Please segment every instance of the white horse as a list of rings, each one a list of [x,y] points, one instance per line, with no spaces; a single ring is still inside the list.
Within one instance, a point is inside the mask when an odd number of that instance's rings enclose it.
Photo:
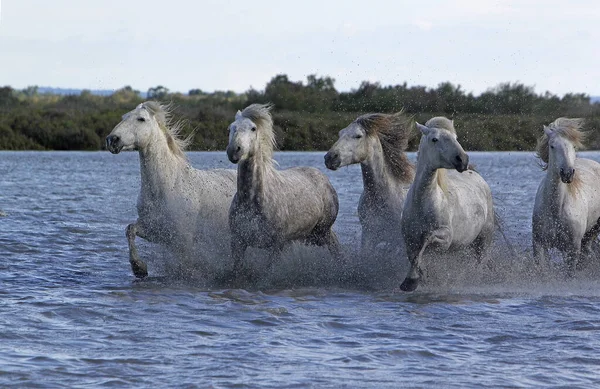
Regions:
[[[209,243],[213,245],[218,242],[228,245],[228,210],[236,188],[236,170],[217,169],[213,170],[197,170],[189,164],[184,152],[187,141],[179,138],[179,127],[171,124],[169,111],[163,106],[151,101],[139,105],[133,110],[124,115],[121,122],[115,127],[106,139],[106,147],[111,153],[116,154],[123,150],[138,150],[141,169],[141,190],[137,201],[138,221],[127,226],[126,233],[129,245],[129,254],[131,266],[135,276],[141,278],[148,276],[147,266],[139,257],[135,244],[136,235],[149,241],[166,245],[179,254],[190,255],[195,244],[199,242]]]
[[[397,250],[404,245],[400,229],[401,215],[407,193],[414,178],[414,166],[408,159],[405,153],[414,124],[412,120],[400,112],[392,115],[379,113],[362,115],[348,126],[339,132],[339,138],[324,157],[327,168],[334,170],[352,164],[360,163],[363,180],[363,192],[358,203],[358,214],[362,229],[361,242],[362,255],[371,253],[379,243],[387,243],[391,249]]]
[[[544,133],[538,141],[537,155],[541,160],[543,169],[548,171],[538,187],[532,219],[532,232],[534,256],[537,261],[548,260],[548,249],[557,248],[566,258],[569,272],[575,270],[582,254],[590,254],[592,244],[600,232],[600,164],[588,159],[576,158],[576,147],[582,147],[584,134],[581,130],[583,119],[558,118],[548,126],[543,126]]]
[[[416,289],[423,272],[422,259],[423,254],[428,247],[443,251],[469,247],[473,247],[480,263],[492,241],[495,224],[495,219],[491,191],[488,185],[479,174],[472,170],[468,170],[468,157],[458,141],[453,122],[444,117],[434,117],[422,125],[417,123],[417,127],[422,133],[418,153],[415,179],[408,193],[402,216],[401,227],[411,268],[400,288],[405,291],[412,291]]]
[[[337,193],[325,175],[317,169],[309,167],[297,167],[279,171],[274,168],[273,152],[275,141],[270,105],[253,104],[236,114],[235,120],[229,127],[229,142],[227,153],[230,162],[238,164],[237,192],[232,202],[229,217],[229,224],[232,235],[231,250],[234,261],[234,272],[239,275],[242,268],[242,262],[247,246],[270,249],[269,267],[288,242],[299,240],[320,246],[327,245],[332,255],[338,259],[341,255],[337,237],[332,227],[336,219],[339,207]]]

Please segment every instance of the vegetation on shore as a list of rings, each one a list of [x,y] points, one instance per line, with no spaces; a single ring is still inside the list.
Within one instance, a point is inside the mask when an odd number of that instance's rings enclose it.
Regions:
[[[589,149],[600,149],[600,103],[591,104],[589,96],[582,94],[570,94],[560,97],[547,92],[538,96],[531,87],[520,84],[505,83],[476,96],[446,81],[435,88],[402,85],[382,86],[377,83],[363,82],[359,87],[348,92],[336,91],[333,78],[310,75],[305,82],[293,82],[285,75],[277,75],[261,90],[251,89],[244,93],[224,92],[206,93],[198,89],[191,89],[188,94],[172,93],[162,86],[152,88],[147,92],[148,98],[172,104],[174,117],[184,121],[183,130],[184,135],[194,132],[191,150],[224,150],[228,139],[227,126],[232,122],[236,111],[254,102],[270,102],[274,104],[274,119],[280,150],[327,150],[337,138],[337,133],[359,115],[368,112],[392,112],[403,109],[422,123],[432,116],[443,115],[453,119],[461,141],[466,150],[534,150],[537,137],[542,133],[542,126],[561,116],[586,118],[585,129],[590,130],[587,143]],[[84,90],[80,95],[59,95],[39,94],[36,87],[19,90],[0,86],[0,150],[101,150],[104,146],[104,139],[125,113],[144,100],[138,92],[127,86],[108,96],[98,96]],[[411,149],[415,148],[418,141],[417,136],[411,143]]]

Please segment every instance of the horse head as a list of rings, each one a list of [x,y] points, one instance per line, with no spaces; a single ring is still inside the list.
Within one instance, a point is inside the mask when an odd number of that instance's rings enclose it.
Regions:
[[[544,126],[544,132],[548,139],[548,169],[552,171],[557,171],[562,182],[569,184],[573,181],[575,173],[575,167],[576,152],[575,147],[572,142],[555,131],[551,127]]]
[[[369,151],[367,136],[365,129],[356,122],[354,122],[339,132],[339,138],[327,153],[324,158],[326,167],[332,170],[336,170],[341,167],[356,163],[360,163],[367,159]]]
[[[253,147],[257,138],[257,125],[250,119],[242,116],[242,114],[239,110],[236,114],[234,122],[229,125],[229,142],[226,150],[228,158],[232,163],[238,163],[240,160],[245,159],[252,155]]]
[[[275,145],[275,139],[272,118],[270,113],[271,105],[252,104],[243,110],[236,113],[234,122],[229,125],[229,142],[226,150],[229,160],[233,163],[237,163],[250,157],[258,155],[267,159],[271,159]]]
[[[137,150],[144,149],[150,143],[153,133],[159,129],[159,125],[154,114],[149,108],[148,103],[144,103],[138,105],[135,109],[123,115],[122,120],[111,132],[106,139],[106,147],[111,153],[116,154],[123,150]]]
[[[435,169],[439,168],[454,169],[460,172],[467,171],[470,159],[458,141],[457,136],[451,121],[445,118],[432,118],[424,125],[416,123],[417,128],[421,131],[422,137],[420,142],[418,159],[424,158],[428,160],[428,164]],[[446,119],[443,123],[440,119]],[[438,122],[442,122],[438,127]]]

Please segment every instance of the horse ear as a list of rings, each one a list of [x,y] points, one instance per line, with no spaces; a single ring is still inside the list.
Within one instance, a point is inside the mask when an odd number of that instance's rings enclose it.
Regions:
[[[553,134],[553,131],[548,127],[544,125],[543,128],[544,133],[549,137]]]
[[[418,129],[425,135],[427,135],[429,132],[430,131],[428,127],[421,124],[417,122],[415,122],[417,129]]]
[[[239,109],[236,113],[235,118],[237,120],[241,118],[242,116],[242,114],[240,110]]]

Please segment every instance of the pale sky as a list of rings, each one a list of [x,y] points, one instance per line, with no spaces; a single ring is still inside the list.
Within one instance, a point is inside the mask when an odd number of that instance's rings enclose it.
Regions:
[[[358,87],[362,80],[378,81],[385,85],[406,83],[436,87],[440,82],[449,81],[477,94],[502,82],[520,82],[534,87],[537,93],[549,91],[559,95],[574,91],[600,96],[600,1],[492,1],[480,0],[436,1],[424,0],[398,1],[256,0],[250,1],[200,0],[0,0],[0,84],[20,89],[32,85],[69,88],[114,89],[129,85],[142,91],[161,84],[173,91],[187,92],[191,89],[244,91],[252,87],[260,90],[276,74],[285,73],[293,80],[305,80],[308,74],[328,75],[336,79],[336,89],[343,91]]]

